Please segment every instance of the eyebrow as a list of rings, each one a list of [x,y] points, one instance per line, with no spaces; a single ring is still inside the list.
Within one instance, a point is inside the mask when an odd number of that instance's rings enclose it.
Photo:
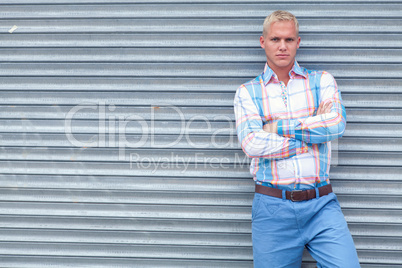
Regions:
[[[283,39],[293,39],[298,38],[293,36],[289,36],[287,37],[283,37]],[[281,37],[277,36],[270,36],[269,38],[271,39],[276,38],[281,39]]]

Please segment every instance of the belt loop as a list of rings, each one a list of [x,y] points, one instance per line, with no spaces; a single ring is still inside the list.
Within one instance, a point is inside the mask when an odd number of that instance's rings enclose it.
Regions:
[[[317,200],[320,196],[319,195],[319,188],[317,187],[315,187],[316,196]]]
[[[286,201],[286,190],[282,190],[282,197],[283,201]]]

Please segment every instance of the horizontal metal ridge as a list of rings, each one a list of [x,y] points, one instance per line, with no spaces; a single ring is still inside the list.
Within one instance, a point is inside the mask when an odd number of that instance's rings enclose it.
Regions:
[[[393,268],[398,264],[402,263],[402,257],[401,251],[384,250],[364,249],[359,249],[358,253],[360,265],[361,263],[363,267],[374,268]],[[306,250],[303,255],[303,258],[306,262],[311,261],[315,263],[315,261],[312,257],[307,254]]]
[[[0,226],[8,230],[9,228],[23,231],[24,229],[53,230],[77,230],[108,231],[112,232],[116,231],[123,232],[160,232],[175,233],[180,232],[213,233],[217,233],[230,235],[239,233],[242,234],[251,234],[251,224],[250,220],[239,221],[235,220],[222,221],[218,219],[216,220],[207,220],[165,219],[117,218],[75,217],[68,217],[30,216],[8,215],[3,215],[0,219]],[[359,236],[364,237],[368,236],[377,237],[402,237],[401,225],[395,224],[372,224],[359,222],[347,224],[353,236],[357,237]]]
[[[244,247],[238,246],[230,247],[208,246],[179,246],[171,245],[167,247],[166,245],[132,245],[116,244],[111,247],[109,244],[64,243],[48,243],[10,242],[0,242],[0,254],[15,255],[34,255],[88,257],[119,257],[142,258],[169,258],[202,259],[241,260],[252,260],[251,247]]]
[[[60,158],[65,160],[80,161],[90,161],[91,157],[96,153],[102,155],[106,161],[116,161],[116,150],[130,144],[122,143],[122,139],[118,136],[109,135],[105,135],[105,142],[103,146],[100,142],[88,148],[82,148],[81,144],[74,143],[64,134],[45,134],[27,135],[24,133],[1,133],[0,146],[7,146],[0,149],[4,156],[0,155],[0,159],[18,160],[22,159],[31,160],[41,160],[46,159],[42,154],[49,154],[49,159]],[[141,143],[141,148],[166,149],[215,149],[219,150],[240,149],[240,145],[236,137],[232,136],[217,136],[189,135],[185,136],[173,135],[162,135],[164,134],[146,138],[146,142]],[[346,137],[332,143],[332,150],[335,152],[371,151],[378,152],[397,152],[402,151],[402,138],[365,138],[344,136]],[[82,142],[94,140],[94,134],[74,134],[73,137],[78,141]],[[125,136],[127,140],[135,144],[134,141],[140,141],[143,135],[130,135]],[[114,143],[110,142],[113,138],[116,142]]]
[[[381,237],[388,236],[400,238],[402,237],[402,229],[400,225],[396,224],[374,224],[354,223],[348,223],[348,226],[351,233],[354,237],[371,237],[371,239],[376,239],[376,237]]]
[[[343,4],[323,3],[319,5],[281,4],[278,3],[250,4],[237,3],[233,4],[200,4],[196,3],[188,4],[185,3],[177,5],[171,4],[149,4],[125,4],[83,5],[31,5],[27,7],[23,5],[19,6],[6,5],[2,5],[2,11],[0,17],[4,19],[27,18],[111,18],[122,17],[129,18],[133,17],[140,18],[155,18],[160,17],[164,18],[181,17],[201,17],[205,18],[216,17],[226,18],[231,17],[247,18],[252,17],[257,17],[264,18],[271,11],[281,9],[290,11],[300,18],[316,16],[317,17],[334,17],[338,18],[341,13],[342,18],[349,17],[355,18],[358,17],[400,17],[401,5],[384,3],[380,4]]]
[[[151,232],[129,232],[107,231],[51,230],[34,230],[9,229],[0,231],[1,236],[0,245],[9,241],[13,241],[13,243],[59,243],[90,244],[97,246],[100,244],[110,244],[111,249],[119,243],[119,246],[130,245],[153,245],[157,246],[161,245],[172,246],[191,246],[200,247],[204,246],[219,247],[251,247],[251,234],[229,234],[187,233]],[[377,237],[374,239],[370,237],[360,237],[353,237],[357,250],[364,249],[389,250],[402,251],[401,242],[402,238],[394,237]]]
[[[251,236],[249,233],[245,234],[230,234],[182,232],[155,232],[133,231],[113,231],[107,230],[103,231],[83,230],[45,230],[31,229],[27,230],[15,229],[4,229],[0,231],[0,243],[9,241],[18,242],[60,243],[112,244],[109,246],[113,248],[114,244],[129,245],[165,245],[169,246],[173,245],[204,246],[251,247]],[[392,238],[383,238],[388,239],[392,242]]]
[[[103,217],[142,218],[186,219],[220,220],[224,221],[233,219],[240,220],[249,220],[251,216],[251,212],[250,207],[216,206],[198,205],[156,205],[140,204],[136,205],[130,204],[99,204],[77,203],[51,203],[37,202],[33,203],[29,202],[0,202],[0,214],[32,216],[36,215],[49,216],[92,217]],[[348,222],[354,222],[400,224],[402,223],[402,210],[398,209],[369,208],[343,208],[343,212]]]
[[[197,192],[195,188],[191,191],[135,191],[113,190],[80,190],[66,189],[62,190],[48,189],[8,189],[0,188],[1,197],[0,201],[30,202],[59,203],[80,203],[103,204],[119,204],[123,205],[130,204],[143,204],[148,205],[152,204],[167,205],[186,205],[237,206],[241,207],[244,206],[251,207],[253,193],[248,192],[242,193],[232,193],[228,192],[224,193],[208,192]]]
[[[150,33],[155,32],[155,34],[164,33],[262,33],[262,25],[263,19],[260,17],[253,17],[245,19],[233,18],[234,17],[216,19],[214,18],[164,18],[146,19],[142,18],[138,19],[135,15],[128,18],[113,19],[99,18],[93,18],[59,19],[65,14],[60,14],[60,18],[49,18],[44,14],[45,18],[25,19],[13,19],[12,23],[19,27],[12,34],[35,33],[65,33],[69,34],[74,33],[105,33],[109,32],[114,33]],[[362,19],[348,18],[347,17],[342,20],[319,16],[315,18],[302,18],[298,20],[300,25],[299,33],[349,33],[393,33],[402,32],[401,27],[398,27],[402,22],[400,18],[371,19],[363,18]],[[0,17],[0,27],[4,32],[10,29],[10,20],[4,19]],[[88,15],[93,14],[88,12]]]
[[[251,34],[247,33],[237,34],[216,34],[212,33],[192,34],[180,34],[176,33],[156,34],[123,34],[119,33],[109,34],[16,34],[11,35],[7,33],[7,38],[4,38],[0,44],[0,48],[16,48],[55,47],[63,48],[72,47],[90,47],[94,48],[103,47],[153,47],[157,48],[174,47],[211,47],[238,48],[240,47],[259,48],[259,33]],[[301,35],[303,41],[300,48],[382,48],[399,48],[402,41],[402,34],[383,34],[375,33],[369,34],[365,33],[361,34],[329,33],[305,33]]]
[[[235,219],[222,221],[221,219],[217,219],[213,220],[209,219],[205,220],[199,219],[174,219],[152,218],[131,218],[95,217],[80,217],[58,216],[30,215],[26,216],[20,215],[2,215],[0,218],[0,227],[5,228],[36,229],[57,230],[61,229],[70,230],[81,230],[120,231],[126,231],[130,232],[139,231],[154,232],[152,231],[163,232],[189,232],[212,233],[230,234],[239,233],[251,233],[251,223],[249,219],[245,220],[239,220]],[[384,226],[380,224],[379,226]]]
[[[199,177],[190,178],[184,177],[166,176],[165,178],[153,177],[148,174],[142,177],[100,176],[93,175],[85,176],[51,175],[42,174],[44,175],[4,174],[0,175],[0,187],[5,188],[12,188],[9,190],[35,188],[42,189],[99,190],[103,191],[132,190],[147,191],[145,190],[162,191],[179,191],[220,192],[224,193],[229,192],[245,192],[250,193],[254,192],[254,183],[247,171],[243,173],[239,173],[243,178],[223,176],[219,178]],[[331,177],[331,181],[336,193],[347,194],[356,194],[360,195],[369,194],[384,194],[397,195],[400,191],[402,179],[400,175],[401,168],[378,168],[334,167],[330,170],[335,174]],[[190,170],[195,166],[190,166]],[[347,182],[344,178],[348,178]]]
[[[366,109],[355,108],[351,109],[347,109],[347,122],[358,122],[365,123],[369,122],[376,123],[374,122],[393,123],[398,123],[402,122],[402,109]]]
[[[208,107],[221,107],[232,108],[235,95],[235,92],[152,92],[45,92],[40,92],[29,91],[22,94],[15,91],[2,91],[2,97],[0,100],[0,105],[5,105],[13,107],[18,105],[37,105],[41,106],[50,105],[76,105],[68,112],[72,120],[74,115],[82,110],[98,111],[109,110],[108,113],[113,111],[117,108],[114,106],[122,106],[153,107],[148,111],[157,114],[160,107],[167,107],[173,113],[181,114],[180,107],[203,107],[205,110]],[[402,107],[402,99],[400,94],[355,94],[346,92],[342,94],[343,101],[346,108],[398,108]],[[224,118],[220,121],[228,120]]]
[[[385,151],[392,152],[390,151],[397,152],[402,152],[402,139],[394,138],[383,138],[385,139],[377,138],[362,138],[350,137],[346,137],[340,139],[336,145],[331,149],[339,151],[357,152],[362,151],[369,152],[367,151],[382,152],[387,152]]]
[[[136,77],[242,77],[246,78],[255,76],[260,73],[264,66],[264,61],[260,64],[246,63],[185,63],[53,63],[49,64],[45,63],[4,63],[0,65],[0,76],[85,76]],[[375,77],[386,78],[394,78],[399,76],[402,71],[402,64],[339,64],[313,63],[304,65],[307,69],[322,70],[329,72],[336,77],[351,78]]]
[[[398,124],[374,124],[354,123],[350,123],[349,125],[348,123],[345,132],[344,137],[356,137],[360,134],[360,137],[387,137],[394,138],[399,137],[399,132],[402,125]]]
[[[159,169],[154,165],[142,165],[138,166],[134,164],[130,166],[129,162],[121,163],[95,163],[87,162],[84,166],[82,162],[56,162],[18,161],[14,162],[4,161],[0,161],[0,173],[5,174],[47,175],[73,175],[106,176],[145,176],[179,177],[220,177],[239,178],[250,177],[248,164],[244,162],[244,165],[235,167],[231,166],[225,169],[213,169],[206,164],[190,165],[172,165],[167,169]],[[124,155],[128,160],[130,156]]]
[[[75,112],[73,118],[75,120],[98,120],[104,116],[108,121],[115,120],[119,118],[128,118],[133,115],[137,115],[144,120],[184,121],[199,119],[214,121],[234,121],[235,117],[233,107],[224,106],[211,109],[204,107],[191,107],[153,106],[149,105],[145,107],[121,105],[117,106],[110,104],[105,107],[104,112],[100,110],[102,103],[95,109],[81,109]],[[45,118],[49,120],[58,119],[66,119],[70,111],[74,111],[75,106],[67,105],[38,105],[33,106],[23,105],[6,105],[4,104],[0,106],[0,119],[28,120]],[[346,108],[348,123],[375,123],[379,122],[386,123],[400,123],[402,120],[402,109],[362,108]]]
[[[40,5],[69,4],[105,4],[110,5],[111,0],[45,0],[4,0],[1,5],[22,4],[26,5],[29,4],[35,5],[42,4]],[[187,4],[190,2],[187,0],[146,0],[148,1],[140,0],[119,0],[116,4],[135,4],[154,3],[158,4],[162,3],[167,4]],[[311,0],[307,2],[300,2],[300,0],[288,0],[287,3],[299,5],[302,4],[326,3],[333,4],[347,4],[351,2],[351,0]],[[244,4],[245,0],[208,0],[208,2],[198,0],[196,1],[192,1],[193,4],[230,4],[237,3]],[[378,4],[385,3],[400,3],[400,0],[367,0],[358,2],[362,3],[371,3]],[[266,0],[253,0],[252,3],[255,4],[260,4],[258,3],[266,4]],[[283,4],[283,2],[278,0],[270,2],[272,4]]]
[[[236,3],[224,4],[216,3],[212,4],[208,3],[204,4],[196,3],[188,3],[174,4],[174,2],[165,4],[163,3],[154,4],[150,3],[144,4],[114,4],[92,5],[29,5],[31,6],[2,5],[2,11],[0,14],[0,18],[6,19],[27,18],[134,18],[185,18],[189,17],[194,18],[214,18],[212,17],[227,18],[233,17],[242,18],[264,18],[271,12],[275,10],[287,10],[293,13],[298,18],[310,17],[355,18],[365,18],[370,17],[379,18],[400,17],[401,11],[401,5],[392,3],[363,3],[355,4],[349,3],[345,4],[341,3],[321,3],[318,5],[307,4],[279,3]]]
[[[193,268],[214,267],[231,268],[252,268],[253,266],[252,260],[246,261],[227,260],[193,259],[179,259],[147,258],[113,257],[85,257],[63,256],[40,256],[30,255],[30,256],[18,254],[12,255],[6,255],[2,254],[0,256],[3,265],[7,267],[30,268],[56,267],[61,268],[74,266],[75,267],[86,266],[84,267],[103,268],[117,267],[122,268],[131,268],[135,266],[143,268],[186,268],[190,266]],[[384,266],[380,268],[388,268]]]
[[[169,177],[135,176],[111,176],[93,175],[87,176],[49,175],[43,174],[39,175],[31,174],[0,174],[0,187],[5,188],[15,188],[19,189],[30,188],[53,189],[110,190],[118,190],[122,189],[131,190],[149,190],[150,186],[154,191],[173,191],[182,190],[193,191],[195,187],[198,191],[239,192],[254,192],[254,183],[250,176],[246,176],[242,178],[236,177],[231,178],[227,177],[214,178],[208,177],[191,177],[185,176]],[[386,181],[383,185],[388,185]]]
[[[247,220],[250,218],[250,211],[249,207],[204,206],[180,205],[181,206],[163,205],[150,205],[142,204],[138,205],[126,204],[94,204],[72,203],[46,203],[0,202],[0,214],[15,215],[25,215],[60,216],[112,217],[137,218],[159,218],[182,219],[215,219],[226,220],[230,219]],[[386,219],[392,219],[388,217]]]
[[[336,166],[331,168],[331,177],[341,180],[350,180],[355,181],[360,183],[368,181],[402,181],[402,169],[399,167],[391,167],[393,168],[385,167],[373,167],[369,166],[363,167],[341,166]]]
[[[118,162],[139,168],[139,167],[154,166],[161,169],[168,169],[173,166],[180,167],[184,167],[190,164],[203,164],[207,165],[212,169],[217,168],[227,169],[233,166],[248,165],[251,161],[240,149],[234,150],[223,148],[204,149],[190,148],[183,150],[180,148],[154,148],[150,150],[142,147],[132,148],[122,146],[117,149],[88,149],[84,147],[73,149],[43,148],[1,149],[2,156],[0,160],[5,161],[19,160],[24,161],[46,161],[65,162],[59,164],[68,164],[70,162],[85,164],[104,162],[109,163]],[[400,166],[402,162],[398,163],[402,156],[402,152],[372,152],[342,151],[335,151],[332,163],[342,165],[364,165],[365,160],[368,165],[391,166]]]
[[[164,158],[148,159],[142,158],[143,162],[129,162],[130,155],[126,154],[122,155],[127,162],[109,163],[111,162],[77,162],[71,161],[67,162],[35,161],[0,161],[0,170],[2,174],[11,174],[22,175],[26,174],[51,175],[112,176],[149,176],[178,177],[182,176],[191,177],[208,177],[239,178],[250,177],[249,170],[249,161],[240,150],[239,157],[241,161],[235,164],[228,164],[236,155],[232,158],[219,159],[217,154],[202,154],[197,156],[199,160],[195,163],[187,162],[180,164],[173,162],[163,162]],[[347,166],[335,166],[331,169],[333,178],[338,178],[337,172],[333,170],[337,167],[346,171],[346,178],[350,179],[363,180],[370,176],[374,180],[400,180],[399,176],[401,161],[401,153],[394,156],[389,153],[372,155],[367,153],[361,153],[360,155],[354,154],[340,157],[337,162]],[[374,165],[374,171],[368,168]],[[377,173],[376,170],[381,171],[385,173]],[[337,163],[335,157],[333,164]],[[348,165],[353,161],[354,165]],[[356,174],[349,174],[356,171]],[[369,170],[372,174],[367,174]],[[341,174],[343,179],[345,174]]]
[[[125,62],[129,63],[138,62],[156,62],[161,63],[165,62],[190,63],[208,63],[206,62],[237,63],[242,62],[247,63],[254,62],[258,64],[264,64],[267,59],[262,48],[166,48],[162,50],[157,48],[51,48],[2,48],[0,51],[0,61],[7,62],[64,62],[81,63],[95,62],[106,63],[111,62],[118,63]],[[299,48],[297,59],[300,65],[304,66],[310,62],[327,64],[328,63],[342,64],[345,63],[369,63],[373,64],[382,63],[400,63],[402,60],[402,50],[398,49],[352,49],[336,48],[332,49],[316,48]]]
[[[195,147],[209,148],[212,144],[216,148],[230,148],[235,143],[237,136],[233,122],[211,122],[189,121],[177,122],[173,121],[161,122],[157,121],[151,126],[151,121],[142,120],[141,118],[130,118],[138,120],[130,120],[128,119],[120,120],[120,129],[116,119],[113,131],[113,124],[102,125],[102,121],[78,120],[74,120],[70,122],[67,120],[27,120],[23,119],[19,120],[0,120],[0,133],[32,133],[36,135],[47,134],[65,134],[69,142],[71,147],[125,147],[138,148],[144,146],[152,147],[152,141],[155,147],[161,147],[165,148],[176,144],[179,146],[186,142]],[[348,123],[343,137],[399,138],[402,137],[402,124],[378,124]],[[197,135],[207,135],[210,139],[206,144],[204,139]],[[171,137],[160,137],[156,135],[174,135]],[[230,136],[229,141],[220,135],[226,135]],[[64,146],[69,146],[63,138],[64,142]],[[89,136],[79,134],[94,134]],[[38,135],[36,141],[41,137]]]
[[[76,77],[17,77],[0,77],[0,89],[3,91],[18,91],[28,95],[30,91],[35,91],[35,94],[41,94],[41,92],[49,92],[60,93],[60,91],[67,91],[76,93],[78,92],[97,91],[99,95],[105,92],[121,91],[126,92],[147,92],[151,91],[168,92],[184,92],[188,93],[197,91],[205,93],[214,92],[230,92],[234,93],[239,86],[244,83],[253,78],[263,71],[262,68],[255,76],[248,79],[240,78],[169,78],[163,77],[153,78],[115,77],[106,78],[98,77]],[[399,93],[402,82],[400,79],[393,78],[389,79],[380,79],[366,78],[362,79],[356,78],[336,78],[339,87],[342,92],[369,93]]]
[[[107,257],[154,258],[183,258],[187,259],[234,260],[251,260],[252,256],[251,247],[236,246],[230,247],[208,246],[184,246],[172,245],[168,246],[164,245],[132,245],[116,244],[111,247],[109,244],[63,243],[55,243],[11,242],[0,242],[0,251],[1,255],[32,255],[53,256],[96,257]],[[400,250],[389,250],[383,255],[387,260],[388,264],[401,260],[400,254]],[[363,251],[372,251],[373,249],[362,248],[357,243],[358,252]],[[362,257],[362,263],[373,259],[368,256]],[[381,249],[380,252],[376,252],[377,254],[381,253]]]
[[[0,186],[3,192],[9,190],[8,194],[17,193],[19,189],[20,191],[36,189],[60,191],[65,190],[72,191],[101,191],[113,193],[120,190],[131,191],[180,192],[186,191],[190,192],[233,193],[254,193],[254,182],[250,175],[240,178],[222,177],[218,178],[198,177],[200,178],[177,177],[142,177],[100,176],[92,175],[88,176],[46,175],[2,174],[0,177]],[[395,168],[387,169],[389,177],[377,177],[369,178],[363,170],[368,174],[373,170],[360,168],[360,169],[345,167],[333,167],[335,175],[331,177],[331,183],[335,193],[346,195],[365,195],[369,194],[376,195],[399,195],[402,185],[402,177],[398,176],[401,169]],[[349,171],[350,176],[348,180],[342,179],[342,175],[346,177]],[[359,181],[359,174],[362,178],[367,177],[366,181]],[[380,170],[378,174],[385,168],[375,168]]]
[[[66,189],[62,190],[44,189],[0,189],[1,196],[0,202],[29,202],[52,203],[69,203],[92,204],[125,205],[136,205],[140,204],[149,205],[191,205],[196,206],[200,205],[211,206],[246,207],[251,208],[253,193],[233,193],[227,192],[223,193],[207,192],[196,192],[196,188],[189,192],[185,191],[150,191],[94,190],[89,191],[81,190],[72,190]],[[344,194],[337,192],[338,198],[343,209],[397,209],[402,210],[402,205],[401,198],[391,193],[375,194]]]
[[[196,268],[212,267],[235,268],[252,268],[253,264],[252,260],[248,261],[220,260],[215,260],[203,259],[199,260],[193,259],[172,259],[120,258],[122,257],[112,258],[111,257],[103,258],[56,256],[36,256],[14,255],[0,255],[2,262],[9,267],[38,268],[43,268],[44,266],[65,268],[66,267],[85,265],[85,267],[104,268],[109,268],[113,266],[117,266],[121,268],[132,268],[134,264],[144,268],[185,268],[189,267]],[[395,264],[377,264],[373,263],[373,254],[370,250],[366,251],[359,250],[359,256],[363,256],[360,260],[364,267],[371,268],[395,268]],[[306,253],[303,258],[302,268],[316,268],[316,262],[310,257]],[[392,259],[391,263],[398,264],[397,257],[398,252],[391,252],[391,254],[386,253],[384,258]]]

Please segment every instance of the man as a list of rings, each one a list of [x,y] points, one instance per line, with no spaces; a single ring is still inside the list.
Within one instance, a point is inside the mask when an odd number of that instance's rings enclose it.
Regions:
[[[240,86],[236,93],[234,104],[238,137],[244,152],[252,159],[250,170],[257,185],[252,207],[252,231],[254,266],[258,268],[300,267],[304,246],[317,262],[317,267],[330,267],[351,268],[360,267],[355,247],[337,199],[331,188],[329,173],[331,154],[331,140],[339,138],[343,135],[346,123],[346,115],[339,90],[333,77],[327,72],[308,70],[299,66],[295,58],[300,42],[297,19],[290,12],[276,11],[265,19],[260,43],[266,54],[267,61],[263,73],[256,78]]]

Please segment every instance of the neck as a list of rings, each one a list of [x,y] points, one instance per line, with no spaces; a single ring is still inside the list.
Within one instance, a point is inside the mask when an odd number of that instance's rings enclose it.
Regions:
[[[289,73],[292,68],[294,64],[293,62],[291,65],[281,68],[271,68],[273,67],[269,66],[269,62],[268,65],[277,76],[279,81],[281,81],[285,83],[286,86],[290,79],[289,74]]]
[[[280,74],[276,73],[278,77],[278,80],[284,82],[285,84],[286,85],[287,85],[290,79],[288,72],[285,74]]]

